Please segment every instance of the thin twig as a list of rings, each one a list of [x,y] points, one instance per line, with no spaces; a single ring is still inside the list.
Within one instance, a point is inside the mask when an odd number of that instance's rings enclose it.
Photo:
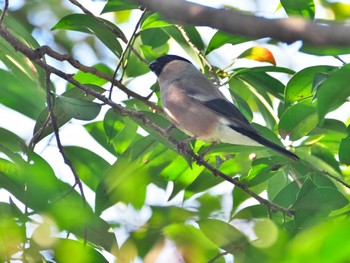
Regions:
[[[91,16],[99,23],[116,35],[116,37],[120,38],[126,45],[128,42],[125,36],[123,35],[118,31],[114,28],[108,24],[103,20],[97,17],[91,12],[78,2],[79,1],[73,0],[69,0],[70,2],[80,8],[84,13],[89,15]],[[132,47],[130,47],[130,49],[142,62],[148,65],[148,61],[143,58],[139,53],[139,52]]]
[[[56,140],[57,146],[63,158],[65,164],[69,167],[73,174],[75,179],[75,183],[72,187],[78,186],[84,205],[86,205],[86,200],[83,188],[82,183],[72,163],[68,157],[66,155],[60,139],[59,130],[57,123],[57,119],[54,113],[54,102],[50,87],[51,84],[50,79],[51,72],[47,67],[46,70],[46,101],[48,109],[49,115],[50,116],[52,125]]]
[[[103,20],[98,17],[97,17],[91,12],[78,2],[79,1],[73,0],[69,0],[72,4],[78,7],[86,14],[91,16],[99,23],[108,29],[112,32],[125,43],[127,43],[127,41],[126,37],[117,30],[111,26]]]
[[[44,45],[39,48],[32,54],[27,54],[33,56],[29,59],[37,59],[42,58],[45,54],[59,61],[66,61],[75,68],[82,71],[86,73],[90,73],[95,75],[112,83],[116,86],[122,91],[128,95],[128,97],[132,97],[141,101],[154,110],[160,112],[163,110],[153,103],[148,101],[148,98],[142,96],[137,93],[130,90],[124,85],[118,81],[110,75],[96,69],[97,68],[87,66],[82,64],[77,60],[68,54],[61,54],[51,49],[51,47]]]
[[[127,44],[120,57],[119,63],[117,65],[113,75],[112,79],[115,79],[118,71],[123,63],[124,58],[126,53],[132,45],[131,45],[133,42],[136,36],[137,30],[138,30],[143,17],[145,14],[147,10],[145,9],[144,9],[138,21],[135,26],[134,30]],[[109,95],[108,98],[111,99],[113,88],[113,82],[111,82],[111,86],[109,91]],[[122,83],[122,76],[121,79],[118,81]]]
[[[142,112],[138,112],[124,107],[112,101],[105,96],[96,91],[93,90],[82,84],[73,78],[71,74],[67,74],[60,70],[47,64],[46,62],[38,58],[36,52],[16,38],[10,32],[0,25],[0,35],[4,38],[17,50],[32,60],[36,64],[44,69],[47,73],[54,74],[64,79],[78,88],[84,91],[85,93],[93,96],[109,106],[119,113],[128,116],[141,122],[158,133],[174,145],[174,149],[179,148],[179,143],[167,133],[167,130],[161,128],[153,122],[148,119]],[[199,164],[205,167],[216,176],[220,177],[238,187],[262,204],[268,207],[272,211],[279,211],[288,216],[293,216],[293,211],[289,209],[286,209],[270,202],[252,191],[243,183],[239,182],[237,178],[233,178],[223,173],[212,166],[201,157],[194,153],[191,149],[188,148],[184,151]],[[54,128],[54,132],[56,136],[57,143],[62,155],[69,166],[73,168],[73,172],[77,179],[79,179],[69,159],[65,157],[64,150],[59,139],[58,129],[54,115],[52,115]],[[82,187],[80,180],[77,180],[78,187]],[[50,98],[49,103],[51,100],[51,96]]]
[[[220,80],[218,76],[215,71],[214,67],[211,64],[203,54],[197,47],[195,44],[193,44],[184,28],[180,25],[176,25],[176,26],[183,36],[187,42],[191,47],[197,54],[199,56],[203,63],[207,65],[209,70],[212,74],[214,78],[214,82],[218,85],[216,86],[220,86]]]
[[[1,14],[0,19],[0,24],[2,24],[4,18],[9,6],[9,2],[10,1],[6,0],[4,2],[4,7]]]

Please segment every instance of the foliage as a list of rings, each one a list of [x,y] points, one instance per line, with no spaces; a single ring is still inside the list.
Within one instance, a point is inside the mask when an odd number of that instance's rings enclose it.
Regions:
[[[350,89],[350,65],[344,63],[338,66],[321,64],[297,70],[280,66],[272,51],[278,48],[278,44],[252,40],[242,36],[234,36],[218,31],[206,42],[197,27],[176,25],[149,11],[140,11],[135,3],[119,0],[104,2],[103,19],[93,15],[83,6],[72,0],[70,6],[54,1],[30,1],[20,9],[8,10],[1,25],[2,33],[6,30],[31,49],[26,51],[16,48],[17,43],[0,37],[1,82],[0,104],[33,120],[33,134],[30,143],[22,136],[20,124],[12,131],[0,127],[0,186],[8,201],[0,195],[0,262],[9,262],[17,259],[26,262],[83,262],[130,262],[137,258],[145,262],[155,262],[166,247],[176,247],[167,257],[177,257],[186,262],[232,262],[232,254],[235,262],[348,262],[350,257],[349,242],[349,193],[350,137],[349,120],[330,118],[329,114],[349,103]],[[170,126],[159,107],[159,91],[154,79],[148,78],[148,63],[177,45],[208,77],[227,84],[233,101],[250,121],[258,111],[267,126],[254,125],[267,138],[278,143],[278,137],[291,140],[290,147],[302,160],[294,161],[265,148],[220,144],[211,149],[201,141],[191,142],[191,149],[182,149],[178,142],[187,138],[178,129],[164,130]],[[281,1],[280,6],[287,14],[313,19],[318,6],[309,0]],[[232,64],[213,67],[207,60],[228,45],[247,44],[247,48],[231,60]],[[94,143],[82,148],[79,136],[71,135],[77,144],[61,146],[61,131],[72,123],[83,128]],[[343,48],[302,46],[302,51],[318,55],[340,55],[349,51]],[[74,59],[76,44],[83,44],[89,54],[96,54],[95,64],[84,64]],[[44,38],[53,49],[64,50],[70,55],[62,55],[50,49],[41,48],[34,36],[39,29],[50,35],[50,41]],[[334,3],[322,2],[322,8],[333,11],[335,17],[341,19],[350,17]],[[52,16],[49,24],[37,25],[29,18],[40,14],[44,9]],[[64,156],[52,162],[37,147],[45,149],[52,146]],[[137,29],[129,40],[123,23]],[[37,55],[41,52],[57,60],[28,56],[29,52]],[[145,80],[134,92],[132,81]],[[64,89],[53,75],[57,75],[65,81]],[[204,158],[191,155],[192,150],[200,155],[209,149]],[[59,173],[65,162],[71,170]],[[239,66],[241,61],[250,61],[249,66]],[[96,150],[96,144],[105,151],[105,155]],[[135,16],[140,17],[139,28],[135,21]],[[83,12],[71,11],[78,6]],[[222,194],[219,188],[226,188],[226,194]],[[82,33],[76,37],[71,31]],[[115,89],[110,91],[112,79]],[[58,73],[47,65],[63,72]],[[138,217],[147,210],[149,214]],[[113,75],[117,63],[117,73]]]

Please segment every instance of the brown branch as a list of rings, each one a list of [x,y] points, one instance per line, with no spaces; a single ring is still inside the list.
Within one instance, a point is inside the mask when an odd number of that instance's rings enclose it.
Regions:
[[[51,83],[50,79],[51,71],[46,68],[46,100],[48,111],[51,121],[54,133],[56,140],[57,146],[60,152],[65,164],[69,167],[75,179],[75,183],[72,187],[78,186],[83,202],[84,205],[86,205],[86,200],[84,192],[82,183],[71,161],[67,156],[64,149],[60,139],[59,130],[57,123],[57,119],[54,113],[54,100],[50,87]]]
[[[1,25],[3,21],[9,6],[9,1],[7,0],[5,0],[4,5],[4,7],[1,14],[0,19],[0,23]]]
[[[146,12],[146,8],[142,13],[138,21],[135,26],[134,30],[127,44],[120,57],[119,63],[117,65],[113,75],[112,79],[115,79],[118,71],[123,63],[124,58],[126,54],[130,47],[132,47],[132,43],[134,42],[136,35],[137,31],[139,28],[141,22]],[[109,93],[109,99],[111,99],[113,88],[113,83],[112,81]],[[121,82],[125,71],[123,71],[122,75],[119,81],[120,82]]]
[[[300,40],[306,43],[319,46],[323,46],[327,45],[334,46],[348,46],[350,43],[350,26],[345,24],[335,22],[326,24],[306,20],[302,18],[294,17],[282,19],[269,19],[241,13],[233,10],[225,9],[217,9],[181,0],[133,0],[133,1],[146,7],[150,10],[158,12],[164,17],[177,23],[186,25],[203,26],[207,26],[218,29],[231,34],[245,36],[255,38],[261,38],[270,37],[277,40],[290,43]]]
[[[68,54],[61,54],[53,50],[48,46],[43,46],[35,50],[36,54],[28,54],[34,56],[30,59],[37,59],[42,58],[45,54],[59,61],[66,61],[75,68],[82,71],[86,73],[90,73],[95,75],[110,82],[115,86],[116,86],[130,97],[137,99],[145,103],[149,107],[157,111],[162,111],[158,106],[153,103],[148,101],[148,99],[129,89],[110,75],[96,69],[97,68],[87,66],[82,64],[77,60]]]
[[[114,28],[98,17],[97,17],[91,12],[82,5],[76,0],[69,0],[72,4],[80,8],[85,14],[89,15],[99,23],[108,29],[116,35],[116,37],[120,38],[124,43],[127,43],[127,41],[126,37]]]
[[[179,149],[179,143],[169,135],[167,129],[163,129],[151,121],[142,113],[124,107],[114,102],[105,96],[91,89],[74,79],[71,74],[67,74],[60,70],[49,65],[38,56],[38,52],[32,49],[13,36],[7,29],[0,25],[0,35],[12,45],[17,50],[32,60],[36,64],[42,68],[47,72],[58,76],[72,84],[76,87],[82,90],[87,94],[91,95],[108,105],[120,114],[128,116],[141,122],[158,133],[172,143],[174,147]],[[270,202],[252,191],[243,183],[239,182],[237,178],[233,178],[223,173],[212,166],[201,157],[196,154],[190,149],[187,146],[184,150],[184,152],[195,160],[200,165],[204,166],[213,173],[213,175],[220,177],[238,187],[262,204],[268,207],[272,211],[279,211],[288,216],[293,216],[293,211],[289,209],[286,209]]]

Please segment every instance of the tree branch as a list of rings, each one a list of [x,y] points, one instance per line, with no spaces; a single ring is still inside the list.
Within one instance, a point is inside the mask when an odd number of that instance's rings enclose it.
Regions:
[[[4,19],[9,6],[9,0],[5,0],[4,5],[4,7],[1,14],[0,19],[0,23],[1,25]]]
[[[42,68],[47,72],[58,76],[72,84],[76,87],[84,91],[85,93],[93,96],[112,108],[117,112],[123,115],[125,115],[137,120],[155,131],[173,144],[174,148],[180,148],[178,142],[168,134],[167,129],[161,129],[158,125],[151,121],[141,112],[134,111],[124,107],[114,102],[105,96],[91,89],[74,79],[71,74],[68,74],[48,64],[38,56],[38,52],[32,49],[13,36],[4,26],[0,25],[0,35],[12,45],[14,49],[20,52],[32,60],[36,64]],[[216,176],[220,177],[236,186],[240,188],[250,196],[256,199],[260,203],[266,206],[270,211],[279,211],[288,216],[293,216],[293,211],[279,206],[265,199],[251,190],[244,184],[240,182],[237,178],[233,178],[223,173],[206,162],[202,157],[197,155],[190,149],[187,147],[183,150],[187,155],[194,159],[198,164],[203,166],[212,172]]]
[[[132,0],[135,2],[161,14],[165,18],[171,20],[177,23],[198,26],[207,26],[221,30],[228,33],[250,37],[255,39],[269,37],[284,42],[291,43],[300,40],[306,43],[319,46],[323,46],[327,45],[334,46],[348,46],[350,43],[350,26],[345,24],[333,22],[328,24],[314,22],[300,18],[294,17],[282,19],[269,19],[241,13],[233,10],[225,9],[217,9],[181,0]]]

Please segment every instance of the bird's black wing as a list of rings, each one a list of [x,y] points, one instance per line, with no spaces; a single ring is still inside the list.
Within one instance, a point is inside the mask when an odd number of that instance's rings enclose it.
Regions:
[[[224,99],[214,99],[207,101],[197,101],[201,104],[213,111],[224,117],[230,121],[229,127],[238,132],[254,140],[263,145],[283,154],[294,160],[298,160],[299,158],[298,156],[282,147],[268,140],[260,135],[260,134],[251,124],[239,110],[235,105]]]
[[[231,122],[230,126],[243,129],[250,132],[259,134],[259,133],[251,124],[235,105],[228,101],[224,99],[211,99],[213,100],[206,101],[202,101],[201,104],[202,104],[211,110],[217,113],[227,119]]]

